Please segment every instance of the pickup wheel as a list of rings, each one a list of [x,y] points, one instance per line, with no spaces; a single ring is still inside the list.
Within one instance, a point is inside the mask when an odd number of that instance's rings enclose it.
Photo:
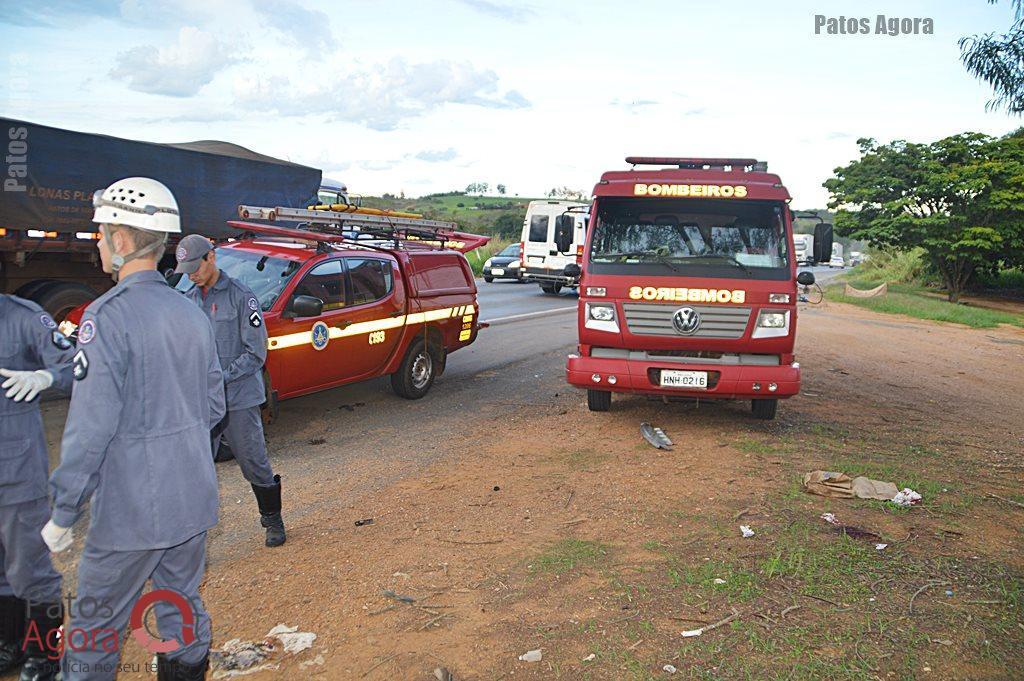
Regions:
[[[755,418],[762,420],[771,420],[775,418],[777,411],[778,403],[778,399],[752,399],[752,413]]]
[[[610,391],[606,391],[587,389],[587,403],[590,411],[601,412],[606,412],[610,410],[612,396]]]
[[[441,363],[436,350],[425,344],[422,338],[417,338],[410,345],[397,372],[391,374],[391,383],[396,394],[407,399],[420,399],[428,392],[436,376]]]
[[[552,283],[543,283],[539,285],[544,293],[552,295],[558,295],[562,288],[562,284],[558,282],[554,282]]]

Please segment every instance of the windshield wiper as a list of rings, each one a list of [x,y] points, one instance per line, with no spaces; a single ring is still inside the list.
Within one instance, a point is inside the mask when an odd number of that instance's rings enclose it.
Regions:
[[[686,256],[687,259],[702,259],[706,258],[724,260],[740,268],[747,274],[753,274],[749,267],[740,261],[734,256],[722,254],[703,254],[701,255]]]

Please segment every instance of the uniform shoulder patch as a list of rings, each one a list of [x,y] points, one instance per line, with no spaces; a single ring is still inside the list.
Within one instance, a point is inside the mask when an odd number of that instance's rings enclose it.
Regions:
[[[72,346],[71,342],[62,332],[55,330],[52,333],[52,341],[55,347],[61,350],[69,350]]]
[[[84,321],[79,329],[78,336],[79,342],[83,344],[87,344],[95,338],[96,332],[96,325],[94,319],[89,319]]]
[[[48,313],[42,313],[39,318],[40,322],[45,328],[53,330],[57,328],[57,324]]]
[[[262,325],[262,319],[260,313],[257,311],[253,311],[249,317],[249,322],[252,327],[257,328]]]
[[[249,309],[256,312],[259,308],[259,303],[255,297],[250,297],[247,302]]]
[[[74,380],[79,381],[85,379],[88,373],[89,363],[86,353],[84,349],[80,349],[75,354],[72,361],[73,369],[73,376]]]

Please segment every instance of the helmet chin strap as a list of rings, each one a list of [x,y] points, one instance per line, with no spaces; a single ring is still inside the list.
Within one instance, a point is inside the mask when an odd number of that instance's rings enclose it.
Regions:
[[[143,256],[160,248],[166,244],[167,238],[166,233],[161,240],[143,248],[132,252],[126,255],[112,253],[111,258],[111,275],[112,279],[116,284],[119,280],[119,274],[124,265],[129,262]]]

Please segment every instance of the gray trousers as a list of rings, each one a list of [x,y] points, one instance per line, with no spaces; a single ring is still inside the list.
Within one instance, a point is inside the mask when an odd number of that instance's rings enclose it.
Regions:
[[[78,568],[78,593],[73,605],[70,622],[66,627],[62,665],[64,681],[108,681],[116,678],[121,649],[121,644],[111,644],[111,636],[125,640],[123,633],[146,582],[151,579],[154,590],[165,589],[177,592],[191,604],[194,620],[191,628],[196,640],[187,645],[183,639],[183,616],[178,608],[160,600],[154,605],[157,627],[162,638],[177,640],[178,649],[166,653],[166,657],[190,664],[197,664],[208,654],[212,638],[211,620],[199,596],[199,587],[205,571],[206,531],[175,547],[140,551],[107,551],[90,546],[87,540]]]
[[[50,517],[50,507],[48,499],[44,497],[31,501],[0,506],[0,596],[13,596],[36,603],[59,603],[62,598],[62,577],[53,567],[49,550],[43,541],[40,532]]]
[[[246,480],[251,484],[266,487],[275,486],[274,475],[267,454],[259,405],[252,407],[229,411],[224,418],[212,432],[212,452],[216,454],[222,438],[226,441],[235,457]]]

